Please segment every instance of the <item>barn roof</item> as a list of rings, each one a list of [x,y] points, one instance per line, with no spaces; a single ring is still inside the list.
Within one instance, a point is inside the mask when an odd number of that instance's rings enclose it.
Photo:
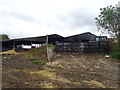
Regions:
[[[58,41],[62,40],[60,41],[65,40],[66,40],[70,38],[79,36],[82,37],[80,36],[85,37],[86,37],[85,35],[90,35],[91,35],[95,37],[97,36],[89,32],[85,32],[85,33],[74,35],[66,37],[61,36],[57,34],[54,34],[48,35],[48,38],[50,42],[54,42],[58,40]],[[1,40],[0,42],[7,42],[20,41],[29,41],[27,42],[31,41],[34,42],[38,43],[36,42],[42,43],[46,42],[46,36],[38,36],[36,37],[32,37],[20,38],[5,40]],[[89,37],[88,36],[87,37],[88,39]],[[81,39],[82,39],[82,38],[81,37]]]
[[[79,34],[66,37],[65,38],[75,37],[76,36],[80,36],[86,34],[88,34],[96,36],[96,35],[93,34],[89,32],[87,32]]]
[[[46,36],[39,36],[35,37],[32,37],[20,38],[13,39],[1,40],[0,41],[4,41],[2,42],[7,41],[45,41],[46,40]],[[52,38],[57,37],[63,37],[57,34],[50,34],[52,35],[48,35],[48,37],[54,37]]]

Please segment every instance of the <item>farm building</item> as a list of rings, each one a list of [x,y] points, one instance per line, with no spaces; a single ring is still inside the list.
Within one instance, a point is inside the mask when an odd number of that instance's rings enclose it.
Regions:
[[[73,53],[77,54],[84,53],[108,53],[109,49],[108,46],[107,37],[105,36],[97,36],[89,32],[85,33],[80,34],[67,37],[64,38],[64,42],[57,42],[56,45],[56,50],[57,52],[66,53]]]
[[[47,37],[45,36],[38,36],[40,37],[35,37],[21,38],[16,39],[4,40],[0,41],[2,44],[2,51],[11,50],[9,49],[17,48],[17,46],[24,45],[30,45],[31,47],[32,44],[36,45],[45,44],[46,42]],[[48,43],[51,44],[55,44],[56,41],[62,42],[60,41],[64,40],[64,37],[61,36],[56,34],[51,34],[53,35],[48,35]]]
[[[57,52],[74,53],[91,53],[100,52],[104,53],[103,52],[107,53],[108,51],[108,45],[107,38],[106,36],[102,37],[104,36],[97,36],[89,32],[84,33],[80,34],[67,37],[65,37],[55,34],[53,34],[45,36],[33,37],[23,38],[13,39],[0,41],[1,43],[2,41],[2,51],[13,49],[18,50],[16,49],[22,46],[27,47],[29,47],[29,50],[31,45],[31,49],[33,47],[39,47],[43,44],[46,44],[47,41],[48,44],[52,44],[56,45],[56,50]],[[25,45],[27,46],[24,46]]]

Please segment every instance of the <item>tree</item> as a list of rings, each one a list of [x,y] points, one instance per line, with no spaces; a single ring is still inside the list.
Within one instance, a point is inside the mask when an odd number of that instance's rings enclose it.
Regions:
[[[5,34],[0,34],[1,39],[4,40],[9,39],[9,36]]]
[[[112,36],[117,37],[119,42],[120,42],[120,9],[117,5],[115,6],[110,5],[110,6],[105,7],[107,8],[100,8],[100,15],[94,19],[96,19],[96,21],[97,27],[99,31],[104,32],[106,32],[107,30],[108,34],[110,34]]]
[[[117,38],[118,39],[118,43],[114,44],[111,45],[111,47],[110,56],[114,58],[120,58],[120,7],[116,6],[118,5],[114,6],[110,5],[110,6],[105,7],[107,8],[100,8],[100,15],[94,19],[96,19],[96,23],[99,31],[100,30],[102,32],[103,32],[107,31],[108,33],[109,34]]]

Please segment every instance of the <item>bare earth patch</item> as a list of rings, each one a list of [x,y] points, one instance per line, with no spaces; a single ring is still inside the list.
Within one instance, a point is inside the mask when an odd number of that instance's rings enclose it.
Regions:
[[[62,54],[56,54],[55,57],[55,59],[43,65],[36,65],[34,64],[29,60],[22,58],[22,56],[18,55],[11,55],[3,56],[3,79],[3,88],[117,88],[118,86],[118,66],[119,62],[117,60],[109,58],[105,58],[104,55],[92,54],[80,55]]]

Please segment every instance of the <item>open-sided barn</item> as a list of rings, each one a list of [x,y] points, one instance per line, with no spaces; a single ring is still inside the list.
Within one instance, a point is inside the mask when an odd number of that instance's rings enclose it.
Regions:
[[[50,34],[52,35],[43,36],[35,37],[21,38],[16,39],[4,40],[0,41],[2,44],[2,51],[11,50],[9,49],[17,48],[18,45],[23,45],[21,44],[26,45],[39,44],[45,44],[46,42],[47,36],[48,38],[48,43],[51,44],[55,44],[56,41],[60,42],[65,39],[64,38],[64,37],[61,36],[56,34]]]

